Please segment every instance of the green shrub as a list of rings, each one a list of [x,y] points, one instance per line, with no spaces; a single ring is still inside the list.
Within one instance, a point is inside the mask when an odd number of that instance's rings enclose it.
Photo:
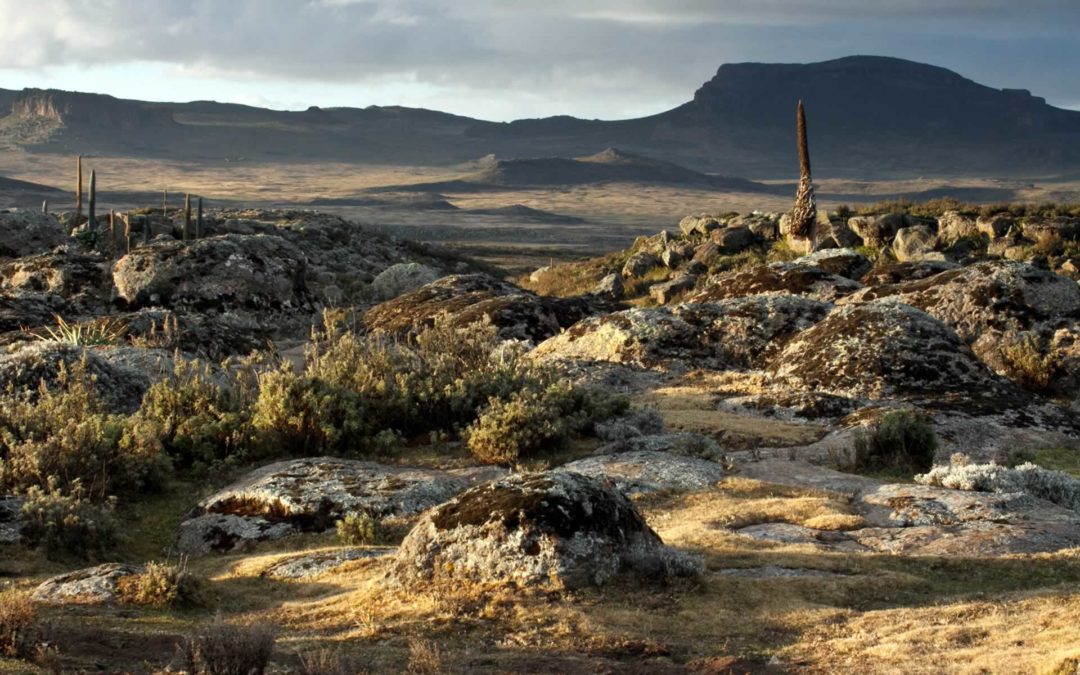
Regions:
[[[264,624],[229,624],[218,618],[195,629],[181,645],[181,652],[187,671],[190,675],[263,675],[271,657],[276,639],[272,628]]]
[[[337,537],[342,544],[354,546],[372,545],[379,543],[382,539],[381,527],[379,521],[369,513],[364,512],[356,514],[349,514],[344,518],[337,521],[336,526]]]
[[[7,392],[0,400],[0,491],[21,492],[31,487],[43,487],[55,479],[57,488],[68,491],[78,481],[82,493],[97,500],[111,494],[137,491],[158,485],[163,478],[165,466],[157,448],[144,446],[126,446],[121,443],[126,423],[123,416],[108,413],[95,390],[85,362],[80,362],[69,373],[61,367],[56,388],[49,389],[43,383],[36,394]]]
[[[466,431],[466,442],[473,455],[481,462],[492,464],[511,464],[544,449],[559,447],[572,435],[591,431],[593,424],[624,412],[629,405],[625,399],[608,396],[564,383],[556,383],[543,388],[530,388],[516,392],[506,399],[491,398],[489,405]]]
[[[48,558],[72,556],[83,558],[93,558],[103,556],[116,545],[118,526],[114,516],[115,498],[109,498],[98,504],[85,498],[80,484],[77,480],[72,483],[69,492],[65,493],[58,486],[58,482],[54,477],[44,489],[35,485],[28,489],[20,514],[24,522],[22,535],[29,546],[42,546]]]
[[[880,421],[867,430],[858,430],[855,435],[850,469],[857,471],[900,471],[905,472],[924,471],[932,467],[937,445],[937,441],[932,422],[925,414],[912,411],[893,411],[885,414]]]
[[[184,561],[177,565],[152,561],[146,564],[144,573],[121,579],[118,585],[118,595],[121,601],[126,603],[159,607],[199,607],[207,604],[207,591],[205,583],[202,579],[188,572]]]
[[[252,410],[252,424],[262,447],[290,454],[334,453],[350,452],[360,448],[370,431],[364,416],[364,404],[360,396],[352,391],[330,385],[320,380],[297,374],[287,364],[278,369],[262,374],[259,379],[259,393]]]

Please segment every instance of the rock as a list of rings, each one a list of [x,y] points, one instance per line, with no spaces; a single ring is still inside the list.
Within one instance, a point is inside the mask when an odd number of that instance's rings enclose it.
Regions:
[[[624,285],[622,275],[617,273],[613,273],[607,275],[600,280],[592,292],[595,295],[614,301],[621,300],[624,294]]]
[[[647,368],[674,368],[693,367],[722,369],[758,366],[789,337],[818,321],[828,312],[828,304],[794,296],[756,296],[715,302],[642,309],[632,309],[583,320],[566,331],[542,343],[531,353],[534,358],[545,361],[606,361],[636,365]]]
[[[699,277],[708,272],[708,266],[698,260],[693,260],[685,267],[684,273],[689,276],[695,276]]]
[[[307,302],[305,283],[306,258],[301,250],[281,237],[266,235],[227,235],[201,239],[193,243],[171,241],[154,243],[134,249],[115,264],[113,276],[118,296],[133,308],[151,306],[226,311],[234,309],[282,310],[299,308]]]
[[[682,219],[679,224],[680,229],[684,235],[689,235],[696,234],[707,235],[714,230],[719,229],[723,226],[716,217],[705,215],[699,216],[688,216]]]
[[[688,298],[686,302],[699,303],[764,294],[779,295],[799,295],[823,301],[831,301],[860,290],[862,285],[851,279],[828,272],[817,264],[779,263],[720,273],[710,277],[703,288]]]
[[[38,328],[48,325],[55,326],[55,315],[70,315],[70,305],[62,298],[53,294],[21,291],[8,291],[0,290],[0,333],[20,330],[24,328]]]
[[[386,548],[374,549],[347,548],[328,551],[320,551],[287,558],[274,563],[261,573],[263,577],[288,580],[304,580],[314,578],[335,570],[349,563],[357,560],[381,558],[395,553],[396,549]]]
[[[689,491],[705,488],[721,480],[725,474],[722,466],[715,462],[704,459],[653,451],[638,451],[588,457],[567,464],[555,470],[573,472],[601,480],[625,494],[634,494],[664,491]]]
[[[722,254],[721,247],[716,243],[712,241],[706,241],[694,249],[693,261],[701,264],[707,267],[717,258]]]
[[[367,513],[377,518],[412,516],[468,488],[469,478],[434,470],[383,465],[372,462],[321,457],[278,462],[258,469],[232,485],[204,499],[180,527],[177,544],[181,553],[200,554],[215,551],[225,552],[252,542],[278,538],[305,531],[322,532],[334,527],[336,521],[350,514]]]
[[[795,261],[798,265],[803,265],[817,267],[829,274],[841,276],[854,280],[858,280],[870,270],[873,264],[867,257],[849,248],[833,248],[816,251]]]
[[[665,432],[660,430],[651,432],[617,438],[597,449],[594,455],[610,455],[624,453],[662,453],[718,461],[722,459],[724,454],[720,446],[713,438],[694,432]]]
[[[662,265],[661,260],[656,256],[650,253],[644,252],[640,252],[632,255],[625,264],[622,270],[623,277],[632,278],[639,278],[644,276],[653,269]]]
[[[863,245],[863,240],[851,230],[847,223],[841,220],[830,220],[826,218],[819,220],[817,237],[819,249],[848,249]]]
[[[980,402],[991,409],[1025,402],[1025,397],[991,372],[974,358],[954,332],[926,313],[897,301],[888,299],[837,307],[823,320],[792,338],[781,352],[772,359],[768,372],[773,380],[795,390],[819,392],[856,399],[888,399]]]
[[[978,234],[979,231],[974,220],[955,211],[947,211],[938,218],[938,238],[946,247],[955,244],[958,240]]]
[[[860,279],[864,285],[872,287],[894,284],[928,278],[942,272],[959,269],[960,265],[953,262],[938,260],[919,260],[909,262],[878,265]]]
[[[662,416],[658,411],[651,409],[637,409],[629,412],[619,417],[603,422],[596,423],[594,430],[597,437],[608,442],[621,443],[633,438],[654,434],[658,434],[664,432],[664,421]]]
[[[898,261],[905,262],[926,258],[933,253],[936,242],[936,236],[929,227],[921,226],[902,227],[897,231],[892,246],[892,250]]]
[[[905,226],[904,214],[895,213],[878,216],[862,216],[850,218],[847,223],[850,230],[863,240],[865,245],[877,248],[889,245],[899,229]]]
[[[1038,244],[1040,248],[1045,251],[1056,250],[1060,251],[1065,242],[1075,241],[1080,233],[1080,220],[1067,219],[1042,221],[1030,220],[1023,223],[1023,234],[1025,238]]]
[[[700,560],[664,546],[659,537],[650,529],[625,496],[595,480],[578,474],[557,471],[513,476],[473,488],[453,500],[428,511],[403,541],[391,567],[391,576],[406,586],[427,582],[512,583],[527,587],[580,588],[604,583],[623,572],[637,572],[643,580],[660,581],[668,577],[700,574],[704,568]]]
[[[1006,236],[1016,223],[1011,217],[999,216],[991,216],[989,217],[980,217],[976,222],[976,227],[978,231],[993,240]]]
[[[0,496],[0,545],[13,544],[19,543],[22,538],[21,508],[25,501],[23,498],[15,496]]]
[[[650,296],[660,304],[667,304],[672,302],[679,298],[686,293],[694,289],[697,282],[697,276],[686,275],[663,283],[650,286],[649,290]]]
[[[108,301],[111,284],[110,263],[98,253],[82,253],[69,246],[65,246],[52,253],[22,258],[8,263],[0,268],[0,284],[7,290],[45,292],[69,299],[87,297],[92,301],[87,305],[95,311],[103,310],[102,304]]]
[[[38,341],[18,345],[0,354],[0,389],[10,387],[17,391],[36,392],[39,383],[43,381],[51,388],[57,386],[60,371],[62,367],[70,373],[74,366],[85,358],[88,375],[93,376],[93,386],[107,407],[118,412],[132,412],[137,409],[144,394],[151,384],[150,374],[114,361],[105,356],[111,348],[89,348],[51,341]]]
[[[19,258],[46,252],[71,240],[55,216],[31,210],[7,210],[0,213],[0,257]]]
[[[673,247],[667,247],[661,254],[660,259],[663,264],[670,269],[674,269],[682,262],[684,258],[681,252]]]
[[[400,263],[387,268],[374,278],[371,286],[376,299],[383,301],[391,299],[435,281],[443,275],[436,270],[418,263]]]
[[[539,283],[545,276],[553,271],[554,267],[550,266],[541,267],[535,270],[530,274],[529,281],[534,284]]]
[[[716,230],[710,235],[711,241],[715,242],[720,248],[723,255],[731,255],[739,253],[752,246],[757,242],[755,235],[747,227],[730,227]]]
[[[37,602],[53,604],[113,604],[118,602],[119,583],[123,579],[144,573],[145,567],[118,563],[109,563],[52,577],[38,586],[32,594],[32,599]]]
[[[419,331],[434,324],[437,317],[443,317],[449,326],[465,329],[477,322],[490,320],[504,339],[539,341],[556,334],[585,317],[611,308],[604,300],[589,297],[571,298],[542,297],[487,275],[473,274],[449,276],[371,308],[364,314],[363,323],[368,330],[400,334]]]
[[[773,241],[777,239],[779,235],[779,216],[772,214],[752,213],[738,219],[741,225],[745,226],[757,238],[766,241]]]

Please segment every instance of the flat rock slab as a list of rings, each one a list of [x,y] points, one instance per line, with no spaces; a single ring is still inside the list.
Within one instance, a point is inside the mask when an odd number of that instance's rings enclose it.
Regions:
[[[639,451],[589,457],[566,464],[558,470],[574,472],[607,481],[623,494],[647,493],[661,491],[685,491],[701,489],[710,486],[723,478],[725,473],[721,465],[708,460],[654,451]]]
[[[378,519],[413,516],[462,492],[475,482],[495,478],[500,472],[484,469],[449,472],[423,468],[391,466],[372,462],[325,457],[278,462],[258,469],[232,485],[203,500],[177,531],[177,548],[183,553],[200,555],[212,552],[227,552],[248,547],[255,542],[277,539],[300,532],[321,532],[332,528],[338,520],[350,514],[367,513]]]
[[[750,579],[774,579],[797,578],[831,578],[852,576],[846,573],[806,568],[794,568],[775,566],[770,566],[746,568],[727,568],[716,571],[722,575]]]
[[[756,540],[779,544],[797,545],[801,544],[810,545],[818,548],[854,552],[865,550],[863,546],[849,537],[847,533],[814,529],[800,525],[780,522],[755,524],[733,531],[738,534]]]
[[[278,579],[299,580],[313,578],[336,569],[348,563],[356,560],[380,558],[395,553],[395,548],[369,549],[351,548],[331,551],[320,551],[287,558],[275,563],[262,572],[262,576]]]
[[[117,602],[118,587],[121,579],[142,574],[146,569],[140,566],[117,563],[109,563],[68,573],[51,578],[39,585],[32,594],[33,600],[44,603],[57,604],[109,604]]]

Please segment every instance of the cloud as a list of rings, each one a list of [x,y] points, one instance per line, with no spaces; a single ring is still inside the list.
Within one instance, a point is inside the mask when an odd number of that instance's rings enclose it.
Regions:
[[[507,110],[520,103],[524,114],[565,112],[619,117],[685,100],[723,61],[782,61],[820,60],[855,53],[883,53],[956,67],[976,64],[965,75],[1019,87],[1026,78],[1051,85],[1050,99],[1076,100],[1080,95],[1069,76],[1080,64],[1072,44],[1080,25],[1080,3],[1070,0],[896,0],[886,3],[857,0],[397,0],[35,0],[30,11],[25,0],[0,0],[0,13],[8,19],[0,51],[0,68],[41,69],[58,66],[104,66],[151,62],[172,66],[189,76],[245,81],[317,83],[374,86],[396,80],[417,82],[476,109],[499,96],[497,108]],[[1061,48],[1057,58],[1046,58],[1046,51]]]

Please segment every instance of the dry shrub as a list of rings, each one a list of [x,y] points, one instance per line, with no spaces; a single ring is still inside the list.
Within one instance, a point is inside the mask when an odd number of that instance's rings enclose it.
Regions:
[[[1006,375],[1022,387],[1037,392],[1043,392],[1049,389],[1053,381],[1054,368],[1052,355],[1043,353],[1038,339],[1029,332],[1004,336],[999,350],[1006,369]]]
[[[341,650],[324,648],[303,653],[299,655],[300,666],[298,671],[298,675],[357,675],[368,671],[359,666],[355,659],[348,658]]]
[[[36,607],[28,592],[10,590],[0,592],[0,656],[16,658],[28,658],[34,656],[42,640],[44,629],[39,619]]]
[[[203,580],[187,571],[186,560],[181,560],[180,564],[161,563],[152,561],[146,564],[145,573],[121,579],[118,585],[118,595],[123,603],[161,607],[197,607],[207,604],[207,588]]]
[[[187,672],[191,675],[264,675],[276,641],[275,630],[264,624],[235,624],[227,623],[219,618],[195,629],[181,645],[181,652]]]
[[[410,656],[406,672],[412,675],[440,675],[443,671],[441,653],[436,642],[415,638],[409,641]]]
[[[336,522],[336,532],[338,540],[343,544],[353,546],[363,546],[377,544],[384,538],[380,522],[369,513],[364,512],[355,514],[349,514],[344,518]]]
[[[115,500],[109,499],[100,503],[93,502],[85,497],[78,480],[74,481],[68,493],[61,490],[55,477],[51,477],[44,488],[33,486],[28,489],[21,513],[23,523],[22,535],[28,546],[42,546],[47,557],[53,559],[74,556],[82,558],[93,558],[105,555],[117,544],[118,525],[114,516]]]

